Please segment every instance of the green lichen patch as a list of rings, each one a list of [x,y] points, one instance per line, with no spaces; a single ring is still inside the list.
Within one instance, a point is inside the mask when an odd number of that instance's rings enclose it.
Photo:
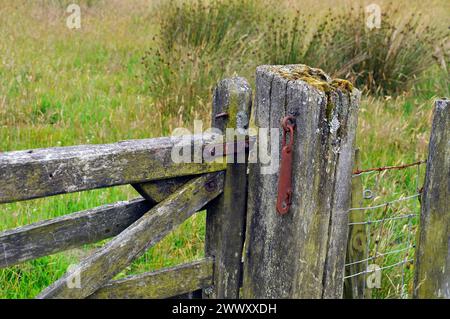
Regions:
[[[331,83],[331,86],[336,89],[340,89],[343,92],[350,93],[353,91],[354,87],[352,83],[350,81],[342,79],[333,79]]]
[[[339,89],[340,90],[345,93],[350,93],[353,91],[354,87],[349,81],[341,79],[333,79],[327,74],[322,70],[317,68],[313,68],[302,64],[286,66],[271,66],[270,69],[273,72],[291,81],[300,80],[314,87],[320,91],[327,93],[335,91]]]
[[[301,64],[296,65],[280,66],[270,66],[270,71],[271,71],[290,81],[294,81],[299,80],[304,82],[320,91],[325,93],[326,97],[326,116],[328,120],[331,120],[334,108],[334,104],[332,102],[332,93],[338,91],[338,90],[350,97],[350,95],[353,91],[354,87],[352,83],[343,79],[333,79],[321,69],[309,67],[309,66]]]

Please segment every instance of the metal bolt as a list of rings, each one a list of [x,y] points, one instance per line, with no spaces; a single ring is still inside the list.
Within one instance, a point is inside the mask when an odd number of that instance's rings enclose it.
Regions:
[[[205,185],[205,189],[209,192],[211,192],[215,190],[217,185],[216,186],[216,182],[213,180],[206,182]]]
[[[374,197],[374,195],[372,191],[373,190],[367,189],[366,188],[363,192],[363,198],[366,199],[370,199]]]

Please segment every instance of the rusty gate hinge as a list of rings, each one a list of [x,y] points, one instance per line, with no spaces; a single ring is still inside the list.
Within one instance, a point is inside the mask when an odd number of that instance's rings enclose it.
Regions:
[[[278,194],[276,207],[279,214],[282,215],[286,214],[289,210],[291,205],[292,193],[292,169],[293,147],[294,138],[295,118],[291,116],[287,116],[283,118],[281,125],[283,130],[282,135],[282,145],[281,158],[279,178],[278,187]],[[286,141],[287,137],[287,133],[289,133],[289,142]]]

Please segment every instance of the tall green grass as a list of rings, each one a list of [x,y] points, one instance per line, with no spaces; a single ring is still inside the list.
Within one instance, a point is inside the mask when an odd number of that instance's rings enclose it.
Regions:
[[[411,89],[412,85],[418,81],[424,72],[434,64],[433,53],[437,47],[442,46],[447,34],[443,29],[429,24],[423,20],[420,13],[409,13],[399,9],[400,5],[391,3],[383,7],[382,11],[380,28],[368,28],[366,24],[367,15],[363,6],[352,7],[348,10],[342,11],[330,9],[326,15],[320,18],[298,12],[293,16],[282,16],[274,18],[268,23],[264,33],[260,54],[268,59],[271,64],[288,64],[301,63],[318,67],[325,70],[336,77],[342,77],[371,92],[385,95],[398,94]]]
[[[330,10],[326,13],[308,14],[301,11],[292,12],[274,9],[268,2],[251,0],[239,1],[205,1],[162,3],[159,19],[160,31],[156,39],[158,45],[151,48],[143,57],[144,72],[143,76],[148,88],[148,94],[152,96],[164,121],[173,121],[173,115],[177,114],[179,124],[199,116],[207,119],[213,85],[221,78],[238,73],[252,80],[255,67],[261,64],[288,64],[301,63],[321,68],[335,77],[346,78],[365,91],[379,95],[398,95],[412,90],[414,84],[420,83],[424,73],[437,63],[433,55],[437,48],[444,46],[447,31],[440,25],[433,25],[419,14],[398,9],[402,5],[390,3],[382,7],[381,27],[369,29],[366,24],[367,15],[363,6],[350,7],[343,10]],[[446,57],[443,62],[448,64]],[[446,92],[446,87],[440,90]]]
[[[200,1],[173,3],[164,3],[160,8],[162,13],[159,18],[160,32],[155,40],[158,45],[146,52],[142,60],[145,71],[143,76],[146,81],[149,95],[153,97],[164,122],[177,117],[176,125],[180,125],[194,117],[202,116],[207,119],[211,94],[214,86],[221,78],[235,74],[234,72],[251,69],[246,66],[255,64],[245,58],[252,50],[257,34],[261,7],[255,0],[209,1]]]

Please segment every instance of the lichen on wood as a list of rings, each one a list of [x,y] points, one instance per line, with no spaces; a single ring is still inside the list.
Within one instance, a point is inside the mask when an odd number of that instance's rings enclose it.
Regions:
[[[216,162],[202,162],[176,163],[171,156],[174,146],[182,149],[199,145],[203,147],[210,143],[215,143],[218,134],[201,134],[190,137],[165,137],[150,139],[134,140],[102,145],[87,145],[9,152],[0,154],[0,203],[11,202],[99,188],[132,183],[137,183],[182,176],[206,173],[225,169],[225,164]]]
[[[436,100],[430,140],[425,180],[421,200],[421,215],[416,254],[414,289],[413,294],[415,298],[443,298],[450,299],[450,145],[450,100]]]
[[[214,263],[212,258],[207,258],[197,261],[155,271],[127,277],[122,279],[111,281],[102,287],[88,298],[92,299],[141,299],[168,298],[187,293],[210,286],[213,282],[213,265]]]
[[[106,244],[92,255],[85,259],[38,295],[38,298],[86,298],[92,294],[108,282],[117,274],[148,249],[159,241],[171,231],[217,196],[223,191],[224,172],[217,172],[203,175],[189,182],[165,200],[157,205],[121,233]],[[72,290],[66,283],[75,276],[80,276],[80,287]]]
[[[317,68],[314,68],[301,64],[295,65],[281,65],[269,66],[268,70],[280,76],[289,81],[302,81],[325,95],[326,103],[326,116],[328,121],[331,122],[335,103],[332,102],[334,96],[345,95],[350,99],[359,98],[359,91],[355,89],[352,83],[343,79],[334,79],[322,70]]]
[[[255,125],[260,128],[281,128],[281,120],[287,115],[294,116],[296,127],[294,132],[292,173],[292,204],[288,213],[281,216],[276,212],[275,204],[277,196],[278,170],[271,174],[263,174],[264,163],[250,163],[246,243],[244,266],[243,297],[248,298],[338,298],[342,295],[348,224],[348,210],[350,203],[351,176],[353,165],[353,146],[356,129],[359,98],[359,91],[354,89],[349,93],[344,90],[352,87],[343,82],[333,81],[323,71],[302,65],[260,66],[256,70]],[[281,141],[281,129],[278,136]],[[281,144],[278,151],[281,155]]]
[[[276,73],[290,81],[295,81],[300,80],[305,82],[319,90],[323,92],[327,92],[334,91],[338,89],[342,91],[347,93],[351,93],[354,89],[353,85],[349,81],[341,79],[333,79],[326,73],[322,70],[317,68],[313,68],[306,65],[299,64],[295,65],[270,66],[270,70]]]
[[[225,177],[224,192],[210,204],[207,211],[206,228],[205,255],[215,257],[214,272],[214,284],[204,296],[208,298],[238,298],[241,279],[241,263],[245,232],[247,181],[247,166],[245,157],[243,161],[228,163]],[[214,91],[212,118],[212,127],[222,130],[229,128],[235,128],[238,134],[234,139],[244,139],[249,125],[249,118],[252,101],[252,93],[250,85],[244,78],[235,77],[220,81]],[[227,116],[217,118],[216,115],[227,113]]]

